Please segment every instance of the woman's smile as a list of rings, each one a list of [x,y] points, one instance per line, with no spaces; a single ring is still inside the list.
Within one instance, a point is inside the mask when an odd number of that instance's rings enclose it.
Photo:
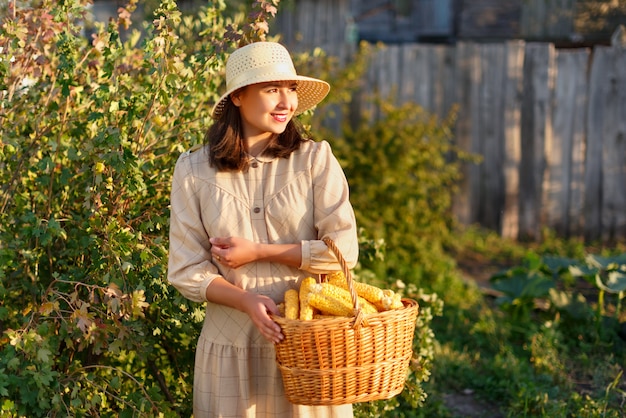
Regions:
[[[288,115],[286,114],[272,114],[272,115],[277,122],[283,123],[288,122]]]

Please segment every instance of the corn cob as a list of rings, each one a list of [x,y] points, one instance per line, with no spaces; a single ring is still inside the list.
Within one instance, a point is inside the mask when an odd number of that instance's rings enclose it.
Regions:
[[[285,315],[285,303],[283,302],[278,304],[277,307],[279,311],[280,315],[284,317]]]
[[[351,306],[353,305],[352,297],[349,291],[343,288],[328,282],[318,283],[311,287],[311,291],[315,293],[322,294],[329,297],[334,298],[340,299],[344,301]]]
[[[368,284],[360,282],[353,281],[353,285],[357,295],[362,297],[374,304],[380,303],[384,296],[383,290],[375,286]],[[344,289],[348,289],[348,285],[345,277],[343,272],[333,272],[327,276],[328,282],[340,287]]]
[[[350,312],[350,315],[341,315],[344,316],[351,316],[354,308],[350,293],[346,290],[333,285],[329,283],[322,283],[320,284],[316,283],[311,289],[312,292],[322,295],[328,298],[340,301],[346,308],[345,312]],[[370,302],[359,296],[359,305],[363,313],[377,313],[378,309]],[[324,310],[318,307],[319,310]]]
[[[316,313],[313,315],[313,319],[322,319],[337,318],[337,316],[336,315],[332,315],[320,313]]]
[[[361,309],[362,312],[368,314],[374,313],[378,313],[378,310],[375,305],[370,302],[366,299],[362,297],[359,296],[359,305]]]
[[[327,281],[330,282],[339,282],[343,281],[345,284],[346,280],[346,279],[342,271],[336,271],[327,274]]]
[[[310,305],[320,310],[324,314],[339,316],[353,316],[353,307],[341,299],[330,297],[320,293],[311,292],[308,297]]]
[[[396,293],[393,298],[392,304],[391,305],[391,309],[400,309],[404,308],[404,304],[402,301],[401,295]]]
[[[385,289],[383,298],[380,303],[375,305],[379,310],[384,311],[403,308],[404,306],[401,300],[401,295],[389,289]]]
[[[284,298],[285,300],[285,317],[288,319],[299,319],[299,304],[298,291],[295,289],[290,289],[285,292]]]
[[[316,280],[312,277],[308,277],[303,279],[301,283],[299,293],[300,307],[300,311],[299,320],[309,320],[313,319],[314,309],[310,304],[308,299],[311,288],[313,286],[316,284]]]

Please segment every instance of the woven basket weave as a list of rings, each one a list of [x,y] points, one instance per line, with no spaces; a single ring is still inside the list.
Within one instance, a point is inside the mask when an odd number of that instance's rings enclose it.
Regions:
[[[352,276],[342,256],[332,240],[324,240],[330,249],[335,253],[341,264],[353,300],[354,317],[343,317],[316,319],[308,321],[292,320],[281,317],[273,318],[281,327],[285,338],[275,346],[277,363],[282,375],[287,399],[294,404],[311,405],[339,405],[393,398],[403,390],[412,354],[412,345],[419,303],[411,299],[403,299],[404,308],[373,314],[363,314],[358,303],[358,299],[352,283]]]

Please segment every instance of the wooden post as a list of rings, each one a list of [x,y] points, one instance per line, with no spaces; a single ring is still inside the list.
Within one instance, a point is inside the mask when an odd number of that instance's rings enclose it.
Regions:
[[[601,219],[602,209],[602,166],[603,142],[605,135],[605,120],[607,99],[609,92],[609,83],[611,66],[608,48],[598,47],[593,50],[593,59],[590,71],[587,132],[586,161],[584,182],[585,198],[584,204],[585,224],[585,240],[595,240],[600,238],[602,227]]]
[[[555,230],[557,234],[564,237],[582,234],[582,224],[583,216],[582,209],[583,197],[584,147],[586,116],[587,69],[588,65],[589,51],[585,49],[579,50],[561,50],[556,53],[557,70],[554,95],[554,104],[552,108],[553,130],[550,148],[546,149],[547,173],[546,199],[545,204],[547,226]]]
[[[545,219],[542,207],[546,162],[545,157],[546,139],[550,148],[552,130],[550,112],[553,88],[554,46],[550,44],[531,43],[526,45],[526,52],[524,66],[524,99],[522,107],[521,143],[522,147],[520,178],[520,237],[537,240],[541,238],[541,227],[544,223]]]
[[[478,44],[462,42],[457,44],[456,53],[457,73],[455,77],[456,91],[456,101],[460,107],[455,130],[456,145],[465,152],[477,153],[478,149],[476,144],[474,130],[476,110],[474,106],[474,99],[478,94],[478,82],[481,70]],[[459,185],[460,191],[453,199],[453,212],[460,223],[466,225],[476,222],[478,210],[479,194],[478,180],[479,174],[478,165],[466,163],[461,166],[461,180]]]
[[[504,187],[504,205],[501,223],[501,236],[512,239],[517,239],[519,232],[519,200],[521,148],[521,136],[520,127],[522,94],[523,70],[525,43],[521,41],[511,41],[506,43],[506,55],[505,80],[503,92],[504,96],[504,156],[503,165]]]
[[[478,210],[478,222],[490,229],[499,231],[501,226],[501,215],[504,204],[504,183],[503,174],[504,144],[503,131],[504,96],[503,92],[506,63],[505,56],[505,47],[503,43],[481,44],[481,78],[479,84],[480,93],[473,104],[478,112],[476,135],[473,139],[479,143],[480,154],[484,157],[480,169],[480,196]]]
[[[601,237],[603,242],[613,242],[618,239],[626,237],[626,55],[623,48],[616,47],[599,47],[599,51],[604,55],[606,64],[602,76],[606,85],[606,96],[601,110],[604,114],[604,125],[602,129],[602,162],[601,166],[602,174],[601,211]]]

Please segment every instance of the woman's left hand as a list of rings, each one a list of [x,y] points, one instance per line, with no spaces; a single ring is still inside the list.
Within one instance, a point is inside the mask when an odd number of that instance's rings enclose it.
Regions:
[[[210,239],[212,245],[211,252],[214,260],[221,264],[230,268],[237,268],[249,263],[257,260],[258,244],[246,239],[238,237],[214,237]]]
[[[273,300],[266,296],[254,293],[246,292],[241,300],[242,310],[248,314],[257,328],[266,339],[273,343],[278,343],[284,339],[280,326],[270,318],[270,314],[279,315],[278,309]]]

